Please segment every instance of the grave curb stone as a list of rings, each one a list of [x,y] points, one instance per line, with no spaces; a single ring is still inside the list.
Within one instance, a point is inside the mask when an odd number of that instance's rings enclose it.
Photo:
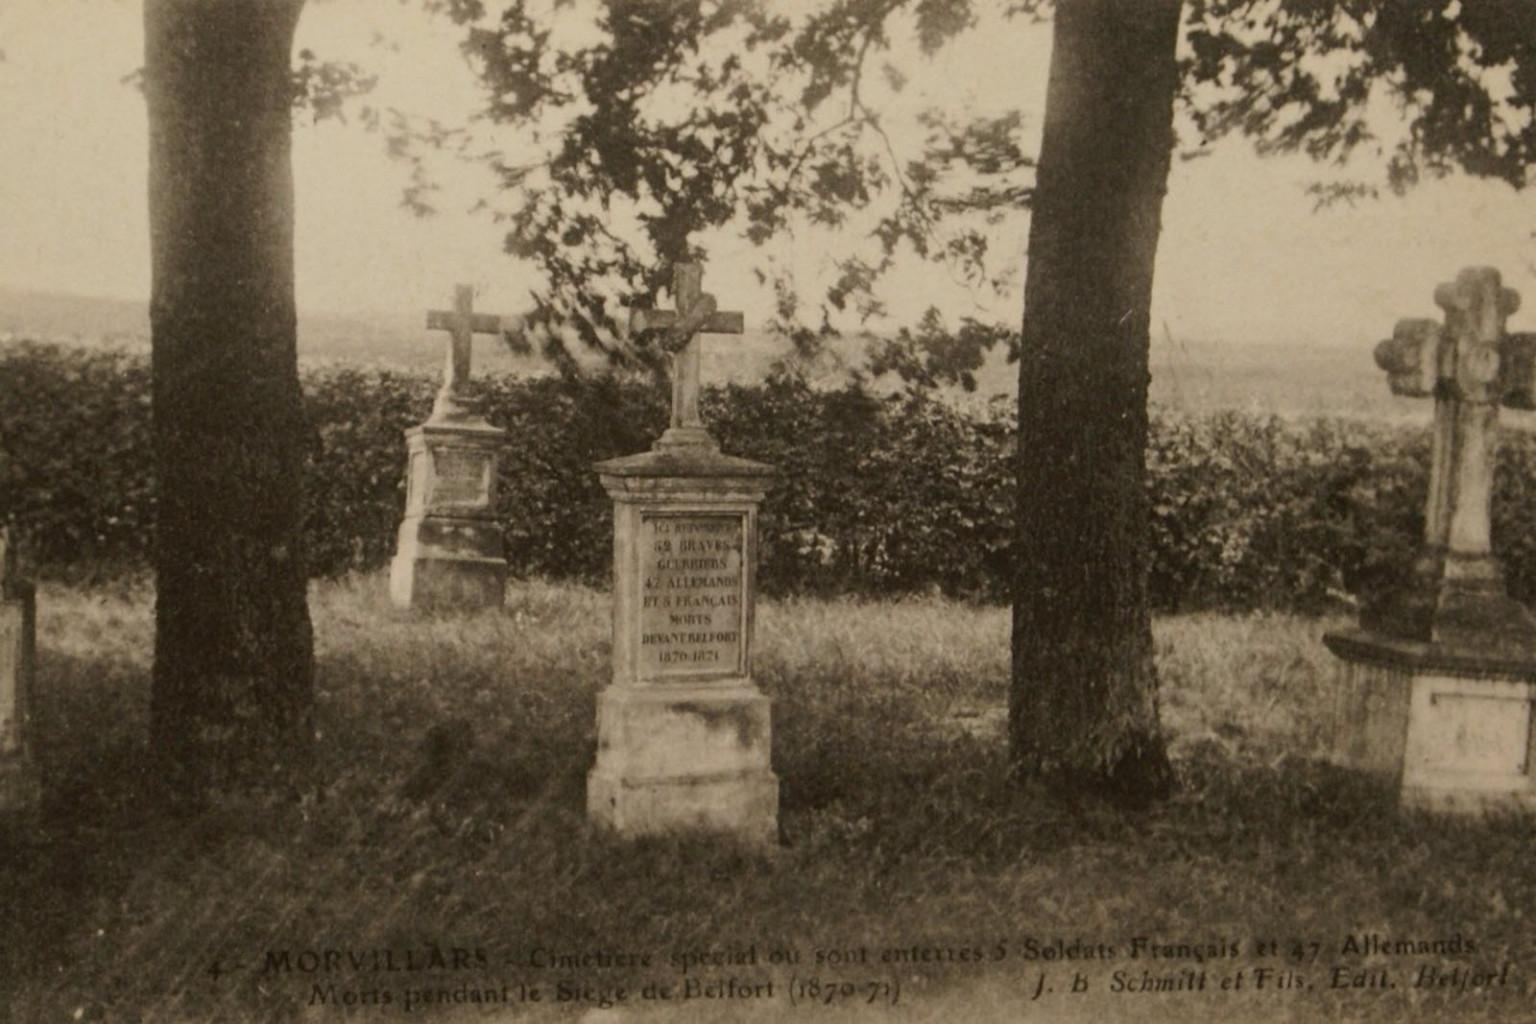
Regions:
[[[1446,813],[1536,812],[1536,778],[1530,773],[1531,741],[1530,709],[1536,701],[1536,658],[1387,636],[1361,629],[1327,633],[1323,641],[1341,662],[1330,715],[1330,762],[1378,778],[1397,789],[1400,807]]]

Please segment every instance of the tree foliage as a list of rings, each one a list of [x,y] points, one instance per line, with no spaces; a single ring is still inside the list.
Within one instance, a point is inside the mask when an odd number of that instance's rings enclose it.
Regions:
[[[1536,6],[1517,0],[1349,0],[1321,3],[1311,0],[1188,0],[1186,14],[1185,98],[1198,129],[1207,140],[1238,132],[1253,139],[1261,152],[1303,152],[1318,160],[1340,165],[1362,150],[1385,160],[1387,185],[1400,193],[1421,180],[1458,172],[1497,179],[1523,189],[1536,153]],[[1359,179],[1317,185],[1316,191],[1325,198],[1376,194],[1377,185]]]
[[[969,284],[1005,291],[1017,286],[1017,253],[992,253],[989,230],[1030,205],[1035,167],[1025,119],[938,108],[923,114],[924,145],[908,153],[895,144],[881,111],[906,84],[915,55],[932,55],[998,10],[1018,23],[1050,14],[1046,0],[1019,0],[999,8],[969,0],[835,0],[793,5],[756,0],[638,3],[633,0],[427,0],[427,6],[464,27],[464,47],[487,97],[476,123],[452,129],[392,113],[374,116],[397,155],[414,161],[408,204],[430,210],[431,187],[419,151],[453,149],[493,163],[504,189],[486,204],[508,225],[507,250],[538,265],[546,281],[533,298],[548,347],[566,330],[624,362],[647,353],[627,347],[623,306],[656,299],[673,261],[706,257],[707,240],[734,231],[759,248],[787,232],[830,227],[859,232],[836,258],[837,274],[823,295],[807,298],[765,247],[755,264],[779,300],[777,325],[806,346],[837,322],[883,314],[881,279],[902,257],[942,261]],[[1189,0],[1184,6],[1180,91],[1197,146],[1234,134],[1250,136],[1261,153],[1300,151],[1344,171],[1312,187],[1322,201],[1375,195],[1381,184],[1345,166],[1354,156],[1377,155],[1386,165],[1385,185],[1400,192],[1423,178],[1463,172],[1523,186],[1536,149],[1536,9],[1518,0]],[[983,331],[963,329],[937,346],[927,325],[892,339],[875,358],[877,368],[915,382],[959,383],[987,347],[1001,342],[1016,350],[1018,335],[1007,318]],[[500,128],[531,145],[526,155],[465,143],[465,136]]]
[[[531,322],[552,354],[566,330],[624,363],[654,354],[626,344],[624,305],[655,300],[676,261],[706,257],[705,236],[733,231],[761,250],[775,237],[805,229],[856,229],[862,236],[836,256],[836,280],[808,309],[789,269],[765,253],[755,269],[777,298],[777,325],[807,348],[843,313],[865,320],[883,313],[877,285],[902,252],[946,263],[968,284],[1004,290],[1015,281],[1015,253],[995,266],[987,230],[1028,200],[1034,162],[1021,145],[1023,122],[1017,114],[968,121],[947,110],[926,114],[922,150],[903,153],[882,120],[882,109],[907,83],[893,56],[902,46],[929,55],[977,21],[971,0],[834,0],[804,7],[745,0],[637,3],[620,0],[514,0],[494,13],[478,0],[441,0],[430,5],[465,28],[464,50],[486,90],[480,127],[509,128],[532,152],[518,158],[491,146],[476,151],[493,166],[506,193],[491,204],[508,226],[507,250],[538,265],[545,277]],[[392,126],[393,145],[402,156],[441,145],[441,140],[400,121]],[[892,365],[930,365],[952,380],[967,369],[934,351]],[[1033,12],[1035,3],[1019,3],[1015,13]]]

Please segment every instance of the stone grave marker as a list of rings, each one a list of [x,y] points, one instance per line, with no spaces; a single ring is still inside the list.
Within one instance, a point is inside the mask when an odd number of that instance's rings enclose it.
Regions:
[[[1500,405],[1529,409],[1536,397],[1536,335],[1506,333],[1505,322],[1519,307],[1519,297],[1492,268],[1469,268],[1434,292],[1445,321],[1404,319],[1375,352],[1394,393],[1435,398],[1433,440],[1423,543],[1405,588],[1365,601],[1359,629],[1327,635],[1324,642],[1343,661],[1332,717],[1334,761],[1394,781],[1403,806],[1466,812],[1495,807],[1536,810],[1532,741],[1536,695],[1536,616],[1506,593],[1501,565],[1491,547],[1490,510]]]
[[[459,285],[454,310],[428,312],[427,328],[449,332],[443,383],[427,422],[406,431],[408,458],[408,485],[405,514],[398,533],[397,551],[391,567],[390,592],[398,607],[440,611],[463,611],[502,606],[507,572],[500,527],[494,518],[499,450],[506,432],[489,424],[471,408],[463,390],[470,373],[473,336],[478,333],[498,334],[517,322],[474,312],[472,287]]]
[[[777,836],[778,783],[770,764],[771,706],[751,677],[758,510],[774,470],[765,464],[722,454],[699,414],[700,333],[742,333],[742,315],[718,312],[714,298],[702,291],[702,267],[684,263],[673,270],[676,311],[635,311],[632,331],[661,330],[672,357],[673,397],[671,423],[651,451],[598,463],[595,468],[614,503],[614,584],[612,681],[598,696],[598,751],[588,782],[588,812],[593,820],[628,835],[696,828],[728,834],[754,842],[773,842]]]
[[[36,796],[37,783],[31,745],[31,709],[35,668],[35,594],[32,584],[20,577],[12,536],[8,528],[0,527],[0,811],[20,808],[31,804]]]

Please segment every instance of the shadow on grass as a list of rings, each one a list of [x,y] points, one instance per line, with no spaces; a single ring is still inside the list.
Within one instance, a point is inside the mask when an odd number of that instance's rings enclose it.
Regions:
[[[0,821],[0,967],[20,1019],[295,1019],[309,1012],[315,978],[268,969],[273,951],[488,949],[504,975],[524,975],[529,950],[621,949],[654,954],[741,947],[898,949],[918,944],[956,948],[1024,936],[1323,937],[1333,942],[1354,930],[1433,935],[1452,928],[1476,937],[1491,958],[1527,955],[1533,937],[1525,909],[1536,905],[1532,823],[1513,819],[1475,824],[1396,814],[1389,795],[1349,775],[1299,759],[1239,760],[1218,743],[1186,744],[1176,796],[1137,816],[1009,781],[1003,743],[946,727],[948,684],[926,688],[911,678],[802,668],[767,680],[776,700],[774,765],[781,778],[781,845],[766,851],[693,835],[626,841],[592,830],[583,811],[601,659],[520,648],[503,619],[481,623],[400,625],[409,637],[332,644],[318,658],[319,787],[300,803],[232,799],[188,819],[163,810],[142,744],[148,670],[132,662],[90,660],[44,651],[39,729],[48,783],[35,818]],[[991,974],[943,963],[910,965],[917,992],[1014,977],[1012,961]],[[641,984],[656,971],[615,967],[603,982]],[[1383,999],[1357,1015],[1387,1020],[1410,1005]]]

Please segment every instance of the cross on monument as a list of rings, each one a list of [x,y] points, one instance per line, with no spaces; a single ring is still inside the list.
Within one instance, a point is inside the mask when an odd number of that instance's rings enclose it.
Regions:
[[[450,311],[432,310],[427,313],[426,329],[449,331],[451,337],[447,351],[443,383],[435,399],[429,422],[462,421],[477,418],[465,402],[462,389],[470,374],[473,334],[500,334],[503,329],[502,317],[473,312],[473,287],[461,284],[456,287],[454,309]]]
[[[741,335],[744,331],[744,318],[741,312],[719,312],[715,297],[702,291],[702,264],[688,262],[674,265],[672,288],[676,310],[632,310],[630,325],[633,334],[663,329],[663,345],[672,355],[673,402],[669,428],[656,443],[657,449],[716,446],[701,420],[699,409],[701,350],[698,336],[702,333]]]
[[[1374,355],[1395,394],[1435,398],[1431,468],[1425,515],[1424,543],[1415,566],[1413,591],[1385,609],[1383,627],[1424,640],[1480,645],[1536,642],[1536,618],[1506,595],[1501,566],[1491,549],[1490,509],[1497,450],[1497,418],[1500,405],[1526,409],[1536,408],[1536,334],[1506,334],[1505,321],[1520,307],[1519,293],[1502,285],[1499,272],[1492,268],[1469,268],[1435,290],[1435,302],[1445,311],[1444,325],[1425,319],[1399,320],[1392,337],[1378,344]]]

